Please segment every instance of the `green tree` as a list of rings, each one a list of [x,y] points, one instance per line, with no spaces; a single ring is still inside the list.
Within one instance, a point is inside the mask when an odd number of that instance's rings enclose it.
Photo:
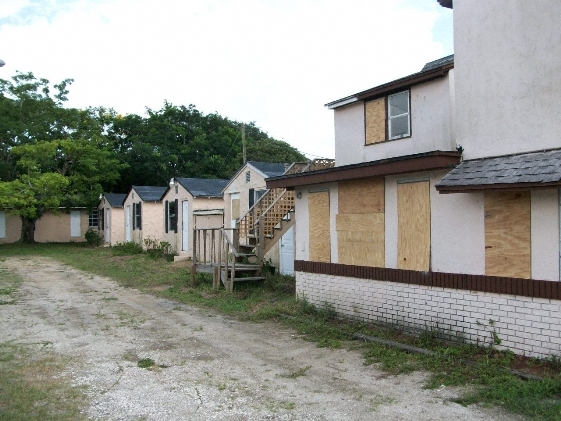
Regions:
[[[243,165],[241,123],[227,119],[215,113],[205,115],[196,109],[194,105],[184,106],[176,106],[166,102],[162,109],[156,111],[148,109],[146,118],[136,115],[116,116],[107,134],[113,141],[113,148],[120,160],[128,164],[128,168],[122,174],[119,191],[126,192],[133,185],[166,185],[171,177],[175,176],[205,178],[229,178]],[[247,153],[247,159],[269,162],[306,162],[305,156],[286,143],[272,138],[251,123],[245,126]]]
[[[99,196],[107,185],[116,182],[119,178],[119,172],[123,167],[110,151],[102,148],[95,141],[64,139],[66,140],[41,141],[11,148],[10,154],[16,159],[19,175],[13,181],[0,181],[0,208],[6,209],[10,213],[20,216],[22,223],[22,242],[29,243],[34,242],[34,223],[48,210],[57,213],[62,206],[68,208],[78,206],[92,208],[96,206]]]
[[[102,140],[104,132],[112,114],[104,109],[90,109],[83,110],[72,108],[64,108],[64,104],[67,100],[68,88],[74,80],[66,79],[57,84],[51,85],[47,79],[42,78],[38,79],[31,73],[18,73],[9,80],[0,79],[0,181],[10,181],[16,179],[18,174],[17,166],[11,151],[12,147],[30,144],[40,141],[50,141],[60,139],[93,139]]]

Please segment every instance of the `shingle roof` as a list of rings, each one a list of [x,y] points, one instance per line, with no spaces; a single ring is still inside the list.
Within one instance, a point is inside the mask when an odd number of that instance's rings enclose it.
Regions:
[[[125,194],[105,193],[104,194],[105,199],[109,202],[109,204],[113,207],[123,207],[123,205],[127,195]]]
[[[167,191],[168,187],[150,186],[132,186],[142,200],[148,202],[156,202],[161,200],[164,194]]]
[[[555,186],[561,184],[561,149],[545,151],[465,161],[461,163],[436,184],[437,191],[448,192],[488,189],[504,189],[516,187],[540,187]]]
[[[430,62],[429,62],[425,64],[421,71],[422,72],[430,71],[431,70],[436,69],[443,66],[454,63],[454,56],[453,54]]]
[[[176,180],[194,197],[223,197],[222,191],[229,181],[224,179],[209,179],[187,178],[181,178],[177,177]]]
[[[285,171],[288,165],[283,163],[273,163],[267,162],[251,161],[246,162],[251,165],[263,173],[268,177],[278,176],[284,174]]]

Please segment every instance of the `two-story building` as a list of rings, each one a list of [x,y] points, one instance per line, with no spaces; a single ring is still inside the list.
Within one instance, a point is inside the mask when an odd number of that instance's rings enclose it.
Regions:
[[[479,343],[492,342],[492,331],[501,339],[503,346],[519,353],[536,356],[558,355],[561,350],[561,286],[559,279],[559,200],[561,141],[556,133],[561,127],[560,106],[561,32],[554,19],[561,14],[561,3],[551,0],[537,3],[503,0],[484,2],[465,0],[454,3],[455,55],[428,63],[420,72],[326,104],[334,111],[336,167],[327,170],[269,178],[266,186],[292,188],[296,193],[296,263],[297,294],[318,305],[329,303],[342,315],[414,329],[435,328],[442,336]],[[452,8],[452,1],[440,1],[443,6]]]

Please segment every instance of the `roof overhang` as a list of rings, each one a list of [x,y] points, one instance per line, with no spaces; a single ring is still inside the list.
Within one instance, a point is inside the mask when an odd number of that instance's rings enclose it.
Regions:
[[[461,152],[457,151],[435,151],[431,152],[411,155],[337,167],[327,169],[270,178],[266,179],[267,188],[283,188],[292,189],[302,186],[365,178],[376,177],[440,169],[449,169],[459,164],[461,159]]]
[[[426,82],[445,76],[454,66],[453,62],[429,71],[416,73],[387,83],[358,93],[338,100],[327,103],[325,106],[330,109],[335,109],[341,107],[360,101],[364,101],[373,99],[393,93],[411,87],[411,86]]]
[[[453,8],[453,0],[437,0],[441,6],[448,8]]]
[[[489,190],[510,191],[556,188],[561,187],[561,149],[542,151],[494,157],[490,157],[464,161],[442,178],[435,186],[438,193],[464,193]]]

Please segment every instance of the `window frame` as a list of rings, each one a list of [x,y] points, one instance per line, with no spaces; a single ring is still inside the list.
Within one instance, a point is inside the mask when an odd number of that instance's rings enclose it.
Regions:
[[[99,227],[99,210],[97,209],[92,209],[88,214],[88,228],[95,228]]]
[[[387,136],[388,140],[392,140],[404,138],[411,137],[411,100],[410,89],[408,89],[389,95],[387,95],[386,99],[387,109],[386,107],[387,129]],[[407,94],[407,111],[403,113],[392,116],[390,111],[391,109],[391,98],[405,93]],[[392,136],[392,121],[403,116],[407,116],[407,133],[399,135]]]

